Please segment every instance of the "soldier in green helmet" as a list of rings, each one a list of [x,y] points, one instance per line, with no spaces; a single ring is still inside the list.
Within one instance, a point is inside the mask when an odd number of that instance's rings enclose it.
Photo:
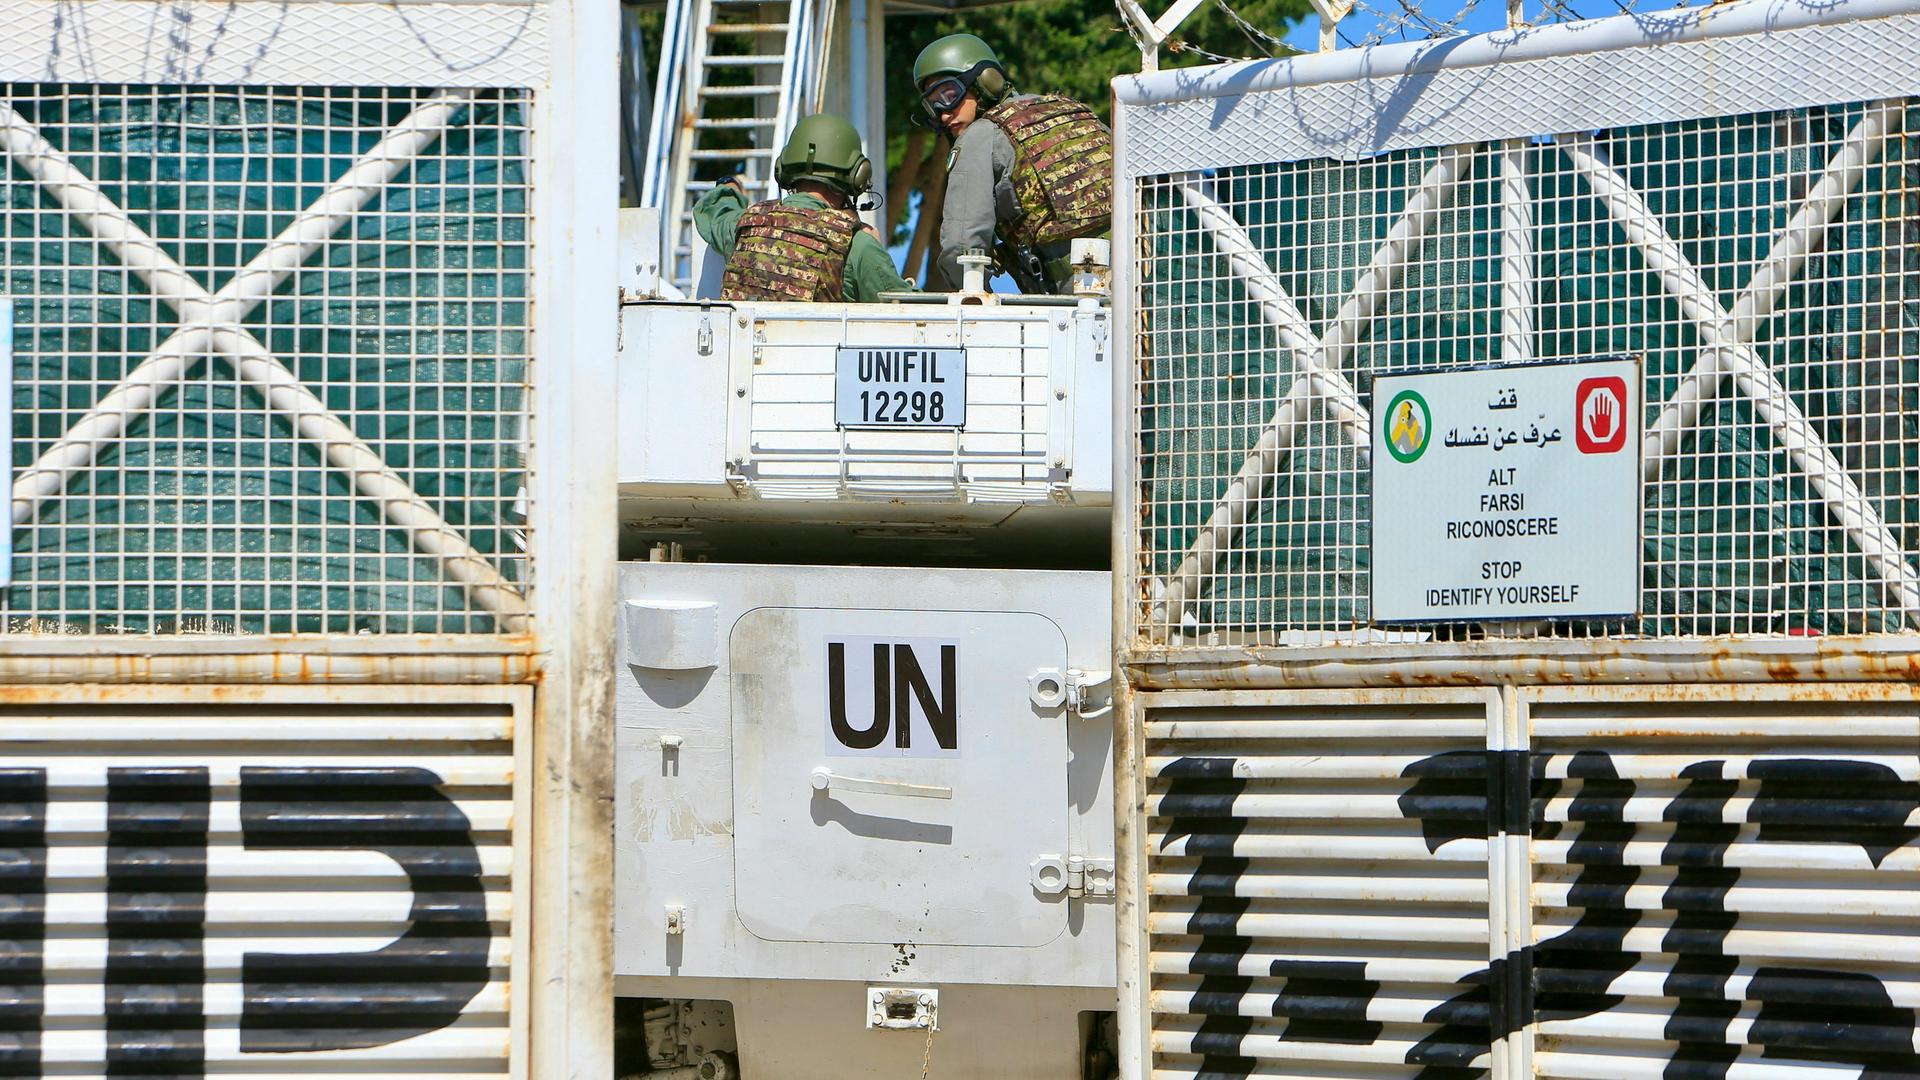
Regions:
[[[694,223],[702,238],[727,261],[721,293],[723,299],[816,302],[879,302],[880,293],[914,288],[899,273],[879,240],[856,215],[852,203],[870,187],[872,170],[856,129],[842,117],[818,113],[797,123],[775,163],[775,179],[788,192],[783,198],[750,205],[738,181],[730,178],[707,193],[694,207]]]
[[[912,72],[925,114],[916,118],[923,126],[946,131],[954,140],[940,235],[942,269],[950,282],[960,282],[958,257],[969,248],[989,249],[1001,269],[1011,274],[1025,292],[1061,292],[1070,280],[1069,243],[1074,238],[1104,235],[1111,224],[1113,156],[1111,132],[1087,106],[1064,96],[1017,94],[992,47],[975,35],[953,34],[934,41],[919,54]]]

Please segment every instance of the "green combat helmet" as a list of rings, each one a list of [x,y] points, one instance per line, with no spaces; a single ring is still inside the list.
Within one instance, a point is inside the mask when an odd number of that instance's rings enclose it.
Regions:
[[[923,49],[914,63],[913,76],[916,89],[922,96],[922,104],[930,118],[937,119],[938,109],[955,106],[968,88],[976,91],[983,106],[993,106],[1013,89],[1003,66],[992,48],[982,38],[969,34],[952,34],[937,39]]]
[[[863,149],[860,135],[850,122],[839,116],[824,113],[805,117],[795,125],[775,163],[775,179],[784,188],[790,188],[799,180],[812,180],[836,186],[851,197],[856,197],[870,189],[873,168]]]

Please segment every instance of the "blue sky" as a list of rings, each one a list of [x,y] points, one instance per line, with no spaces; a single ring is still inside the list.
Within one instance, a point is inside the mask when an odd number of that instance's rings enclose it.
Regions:
[[[1596,18],[1619,14],[1624,7],[1655,11],[1681,6],[1683,0],[1655,0],[1651,3],[1621,0],[1566,0],[1560,7],[1582,18]],[[1473,6],[1459,25],[1464,32],[1479,33],[1503,28],[1506,24],[1506,0],[1466,0]],[[1362,43],[1381,23],[1376,16],[1359,10],[1340,24],[1344,42]],[[1292,46],[1307,51],[1318,49],[1318,18],[1310,17],[1280,36]],[[1414,6],[1436,21],[1447,22],[1460,7],[1452,2],[1429,5],[1415,2]],[[1539,0],[1526,0],[1523,9],[1530,20],[1540,23],[1549,21]],[[1362,0],[1368,7],[1378,11],[1399,11],[1399,0]],[[1417,33],[1409,40],[1424,37],[1424,33]],[[1404,40],[1397,35],[1387,40]]]

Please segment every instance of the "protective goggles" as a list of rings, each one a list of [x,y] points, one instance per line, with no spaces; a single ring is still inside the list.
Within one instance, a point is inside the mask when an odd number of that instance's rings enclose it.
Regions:
[[[949,112],[958,107],[965,97],[972,81],[953,76],[947,76],[934,81],[922,90],[922,103],[929,115],[937,120],[942,113]]]

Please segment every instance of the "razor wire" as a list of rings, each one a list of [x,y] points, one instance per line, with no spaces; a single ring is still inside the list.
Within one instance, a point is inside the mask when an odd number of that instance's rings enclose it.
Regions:
[[[1438,40],[1502,27],[1517,29],[1630,13],[1640,8],[1639,0],[1522,0],[1518,8],[1498,0],[1351,0],[1349,12],[1335,21],[1334,36],[1339,48],[1357,48],[1391,43]],[[1171,54],[1197,56],[1211,63],[1226,63],[1293,55],[1312,50],[1303,36],[1313,23],[1311,16],[1290,27],[1262,27],[1248,19],[1227,0],[1213,0],[1214,6],[1246,37],[1251,52],[1237,57],[1209,50],[1173,32],[1161,44]],[[1123,18],[1123,24],[1139,44],[1151,47],[1132,19]],[[1660,9],[1689,6],[1686,2],[1662,3]]]

